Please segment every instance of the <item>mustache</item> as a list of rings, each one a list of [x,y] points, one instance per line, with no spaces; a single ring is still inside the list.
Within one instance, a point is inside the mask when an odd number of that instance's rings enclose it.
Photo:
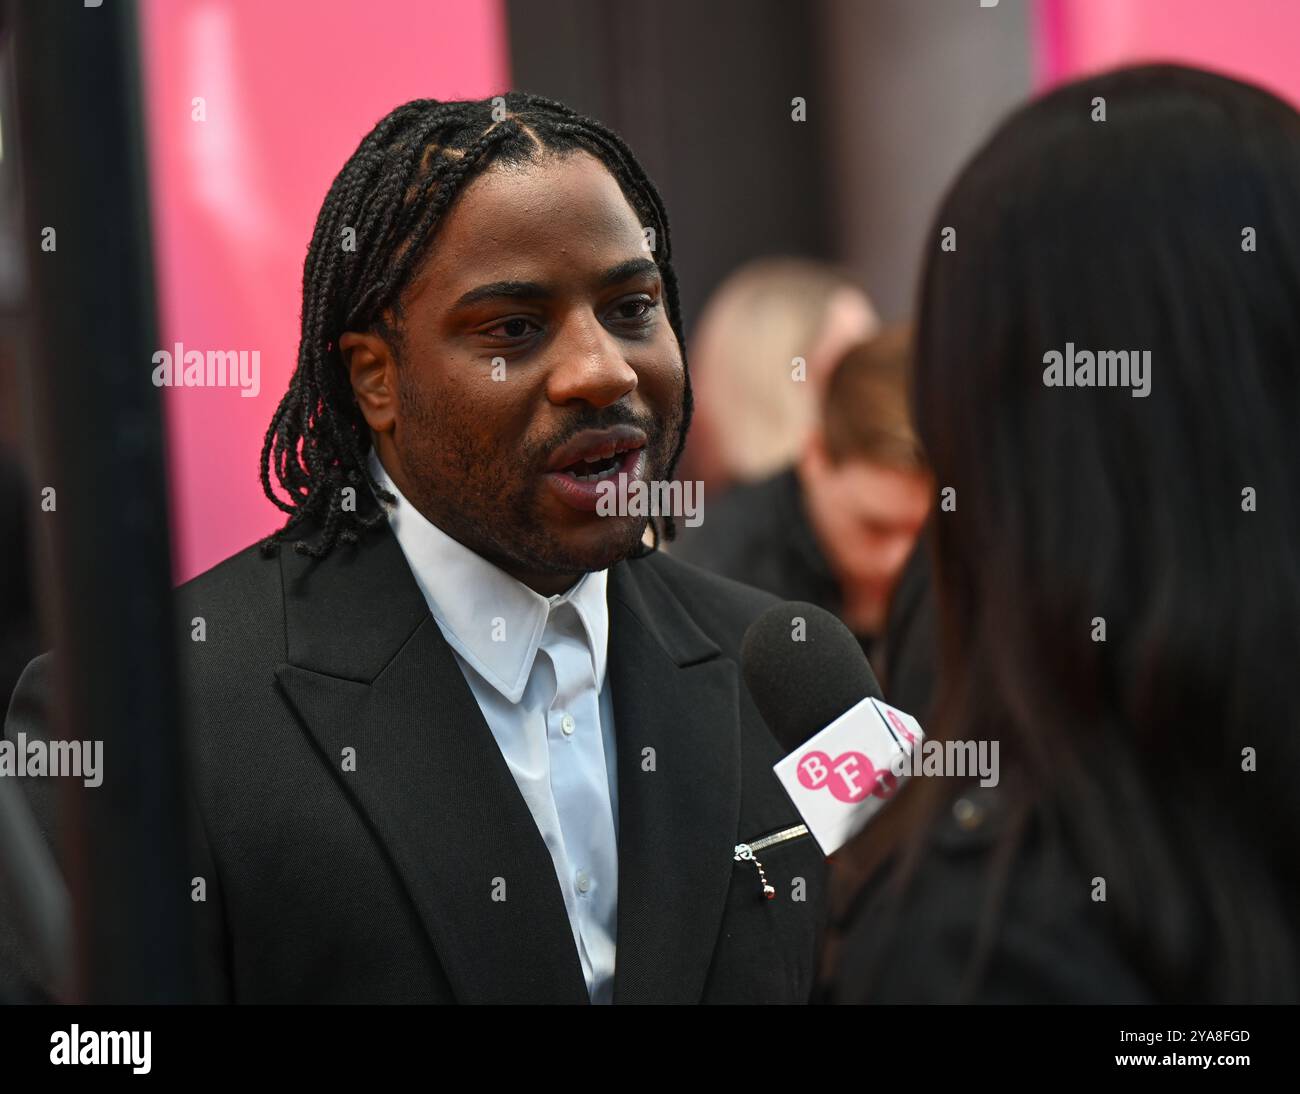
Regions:
[[[549,436],[531,446],[530,456],[544,462],[554,451],[578,434],[586,430],[600,430],[622,425],[639,428],[647,438],[646,450],[653,451],[661,444],[666,424],[652,415],[635,413],[630,408],[616,405],[580,412]]]

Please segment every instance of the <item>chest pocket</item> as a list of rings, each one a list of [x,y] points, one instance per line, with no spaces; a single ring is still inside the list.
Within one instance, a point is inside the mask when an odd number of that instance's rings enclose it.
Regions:
[[[811,837],[808,829],[803,823],[779,829],[747,842],[737,843],[734,853],[734,860],[739,863],[751,863],[755,871],[757,890],[762,899],[772,900],[776,895],[776,890],[770,882],[760,856],[770,848],[796,840],[805,839]]]
[[[769,970],[782,978],[781,999],[794,1003],[806,1002],[810,996],[815,960],[815,947],[824,883],[819,870],[823,860],[820,851],[805,824],[793,824],[776,829],[736,845],[734,852],[733,906],[738,917],[747,920],[762,939],[760,949]]]

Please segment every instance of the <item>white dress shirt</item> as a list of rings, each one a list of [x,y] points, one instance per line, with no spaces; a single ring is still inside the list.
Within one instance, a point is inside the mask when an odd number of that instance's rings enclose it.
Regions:
[[[537,593],[459,543],[424,517],[394,486],[372,448],[369,458],[374,478],[397,498],[396,507],[388,507],[389,523],[436,622],[450,646],[551,855],[592,1003],[612,1003],[616,937],[617,877],[617,787],[612,709],[606,673],[608,636],[607,571],[588,573],[566,592],[549,598]]]

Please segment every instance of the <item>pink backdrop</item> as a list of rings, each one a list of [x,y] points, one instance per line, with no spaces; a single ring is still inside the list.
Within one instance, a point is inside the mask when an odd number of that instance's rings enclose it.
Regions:
[[[1255,82],[1296,104],[1300,104],[1300,3],[1295,0],[1037,0],[1035,15],[1035,76],[1040,88],[1087,73],[1128,63],[1168,60],[1196,65]]]
[[[245,398],[237,387],[172,387],[163,392],[170,463],[174,573],[177,582],[193,576],[273,530],[282,516],[262,497],[256,464],[268,421],[295,365],[303,263],[316,215],[333,177],[368,129],[392,107],[410,99],[482,97],[506,90],[509,78],[503,0],[372,0],[363,4],[321,0],[142,0],[141,17],[162,348],[260,351],[260,393]],[[204,99],[205,120],[193,120],[195,97]]]

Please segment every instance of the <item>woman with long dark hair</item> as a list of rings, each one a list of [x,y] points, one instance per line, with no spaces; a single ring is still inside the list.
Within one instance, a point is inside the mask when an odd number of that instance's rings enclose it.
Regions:
[[[838,860],[850,882],[824,993],[832,1001],[1297,1001],[1300,889],[1300,441],[1300,114],[1269,93],[1229,78],[1163,64],[1117,71],[1061,87],[1013,114],[967,165],[940,207],[924,272],[918,326],[916,412],[942,501],[931,522],[933,578],[939,621],[940,685],[928,734],[936,740],[998,741],[1001,778],[995,788],[954,777],[917,777]]]

